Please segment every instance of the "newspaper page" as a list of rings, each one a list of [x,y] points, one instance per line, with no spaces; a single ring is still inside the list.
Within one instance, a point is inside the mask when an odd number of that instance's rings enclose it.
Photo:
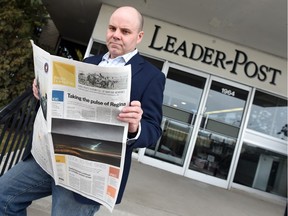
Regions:
[[[121,181],[125,158],[128,124],[118,121],[116,117],[124,106],[128,106],[130,99],[131,77],[131,65],[120,67],[102,67],[51,55],[40,48],[32,42],[33,50],[35,77],[39,88],[40,108],[35,119],[32,148],[32,153],[35,159],[44,170],[54,178],[55,183],[100,203],[105,206],[112,212],[115,205]]]
[[[53,155],[53,149],[52,137],[50,133],[48,133],[47,112],[47,93],[52,90],[49,90],[50,86],[48,85],[51,81],[51,71],[49,66],[50,64],[51,58],[49,53],[34,45],[32,41],[31,41],[33,48],[33,55],[35,76],[38,87],[38,96],[40,100],[40,106],[34,122],[33,137],[32,149],[32,153],[39,165],[50,175],[54,177],[55,164],[52,159],[51,155]]]

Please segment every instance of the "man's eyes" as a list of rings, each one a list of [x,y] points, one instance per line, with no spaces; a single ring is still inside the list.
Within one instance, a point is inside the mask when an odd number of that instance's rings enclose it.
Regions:
[[[131,33],[131,31],[127,29],[120,29],[120,30],[123,35],[127,35]],[[110,26],[109,25],[109,30],[113,32],[114,32],[118,29],[116,27]]]
[[[122,33],[125,35],[129,34],[131,32],[127,30],[122,30]]]
[[[115,27],[109,26],[109,30],[114,31],[116,31],[116,28]]]

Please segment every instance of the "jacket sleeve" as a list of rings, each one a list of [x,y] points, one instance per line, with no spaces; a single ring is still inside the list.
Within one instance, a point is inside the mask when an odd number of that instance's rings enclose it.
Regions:
[[[154,74],[149,78],[142,78],[141,80],[137,80],[137,77],[135,77],[136,81],[133,81],[131,95],[131,100],[139,100],[141,103],[141,107],[143,111],[141,122],[141,132],[139,138],[129,145],[128,148],[142,148],[151,146],[156,144],[158,140],[162,133],[161,125],[162,117],[162,112],[163,94],[165,83],[165,77],[163,73],[157,69],[156,71],[154,68]],[[142,87],[136,86],[138,82],[142,82]],[[135,96],[135,92],[139,92],[137,96]],[[136,97],[140,95],[140,99]],[[139,91],[143,91],[140,94]]]

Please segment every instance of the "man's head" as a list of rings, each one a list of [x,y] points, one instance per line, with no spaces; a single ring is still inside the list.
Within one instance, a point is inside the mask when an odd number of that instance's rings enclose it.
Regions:
[[[123,55],[134,50],[137,44],[141,42],[144,33],[143,30],[143,18],[141,14],[134,8],[129,6],[125,6],[119,8],[114,11],[110,18],[108,27],[106,35],[106,44],[110,53],[110,58],[115,58],[119,56]]]

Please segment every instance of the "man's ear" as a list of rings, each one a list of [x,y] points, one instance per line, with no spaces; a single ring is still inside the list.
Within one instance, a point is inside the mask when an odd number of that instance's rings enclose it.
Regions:
[[[144,31],[140,31],[138,34],[137,44],[141,42],[144,35]]]

